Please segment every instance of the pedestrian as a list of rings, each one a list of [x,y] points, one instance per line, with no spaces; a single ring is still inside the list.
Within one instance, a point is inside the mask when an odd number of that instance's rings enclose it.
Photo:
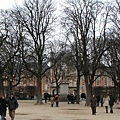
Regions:
[[[81,100],[85,100],[86,98],[86,97],[85,93],[82,93],[81,96]]]
[[[106,113],[108,113],[109,100],[109,95],[105,95],[103,99],[103,105],[104,103]]]
[[[97,99],[94,94],[91,98],[90,103],[90,104],[92,111],[92,115],[96,115],[96,111]]]
[[[54,105],[54,95],[51,95],[50,102],[51,100],[51,107],[55,106]]]
[[[5,95],[2,95],[0,99],[0,110],[1,120],[6,120],[6,116],[7,106],[7,101],[5,97]]]
[[[74,104],[75,102],[75,97],[72,93],[70,96],[71,104]]]
[[[13,93],[11,93],[9,98],[8,99],[7,103],[8,102],[9,115],[11,119],[12,120],[14,120],[15,116],[15,111],[18,107],[18,103],[16,98],[15,97]]]
[[[114,95],[110,95],[109,102],[110,109],[110,113],[113,113],[113,107],[115,100],[113,96]]]
[[[55,96],[56,107],[59,107],[60,97],[57,93]]]
[[[51,101],[51,94],[48,94],[49,101]]]
[[[46,102],[47,104],[48,93],[44,93],[45,104]]]
[[[100,95],[98,95],[97,97],[96,95],[97,101],[97,106],[99,106],[100,100]]]
[[[103,107],[103,94],[100,99],[101,107]]]
[[[68,94],[67,97],[68,105],[70,103],[71,99],[70,94]]]

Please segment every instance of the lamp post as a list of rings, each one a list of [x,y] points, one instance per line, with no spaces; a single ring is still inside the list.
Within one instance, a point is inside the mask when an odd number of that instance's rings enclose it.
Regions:
[[[12,79],[9,79],[9,92],[8,94],[10,97],[10,93],[12,92]]]
[[[104,78],[105,85],[104,83],[105,89],[105,90],[106,95],[108,90],[107,89],[108,86],[107,81],[107,77]]]

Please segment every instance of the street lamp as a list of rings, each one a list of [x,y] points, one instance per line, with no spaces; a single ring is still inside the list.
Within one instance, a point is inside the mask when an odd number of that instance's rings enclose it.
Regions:
[[[9,96],[12,91],[12,79],[9,79]]]
[[[107,78],[105,77],[106,89],[106,95],[107,93]]]

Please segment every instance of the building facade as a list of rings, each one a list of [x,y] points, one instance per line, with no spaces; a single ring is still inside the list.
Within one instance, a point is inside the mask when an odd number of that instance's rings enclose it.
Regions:
[[[21,80],[18,86],[17,86],[12,89],[18,97],[20,99],[35,99],[37,95],[37,78],[33,76],[34,77],[30,77],[21,79]],[[72,93],[74,94],[76,90],[77,76],[77,72],[74,70],[70,70],[71,69],[67,68],[68,67],[64,68],[65,76],[60,78],[60,82],[59,91],[60,94],[64,94]],[[109,93],[111,89],[112,91],[114,88],[114,83],[110,77],[106,74],[106,73],[101,76],[97,78],[93,85],[93,92],[97,95],[101,93],[104,94]],[[47,93],[52,94],[53,94],[53,90],[56,94],[56,82],[54,76],[52,68],[49,73],[48,71],[49,75],[48,73],[42,80],[42,92],[43,94],[47,92]],[[82,75],[80,82],[80,89],[79,94],[86,93],[86,87],[84,78]],[[4,84],[5,89],[5,93],[7,93],[8,87],[9,85],[7,81],[5,81]],[[15,81],[12,83],[14,84],[17,82]]]

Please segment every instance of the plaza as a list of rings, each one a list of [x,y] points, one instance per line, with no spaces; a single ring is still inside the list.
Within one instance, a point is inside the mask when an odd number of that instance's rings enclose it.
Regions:
[[[97,107],[97,113],[96,115],[92,115],[91,112],[91,108],[89,106],[85,106],[85,102],[83,101],[79,103],[81,104],[67,104],[67,102],[60,102],[60,103],[59,107],[55,107],[55,104],[54,107],[51,107],[50,102],[46,103],[42,102],[45,104],[41,105],[35,105],[36,101],[37,100],[18,100],[19,104],[19,108],[16,111],[16,113],[15,120],[109,120],[119,120],[120,118],[120,109],[118,109],[120,105],[115,104],[114,107],[114,113],[112,114],[108,113],[107,115],[105,112],[105,108],[103,107]],[[9,114],[7,109],[7,117],[6,115],[7,120],[10,120]]]

